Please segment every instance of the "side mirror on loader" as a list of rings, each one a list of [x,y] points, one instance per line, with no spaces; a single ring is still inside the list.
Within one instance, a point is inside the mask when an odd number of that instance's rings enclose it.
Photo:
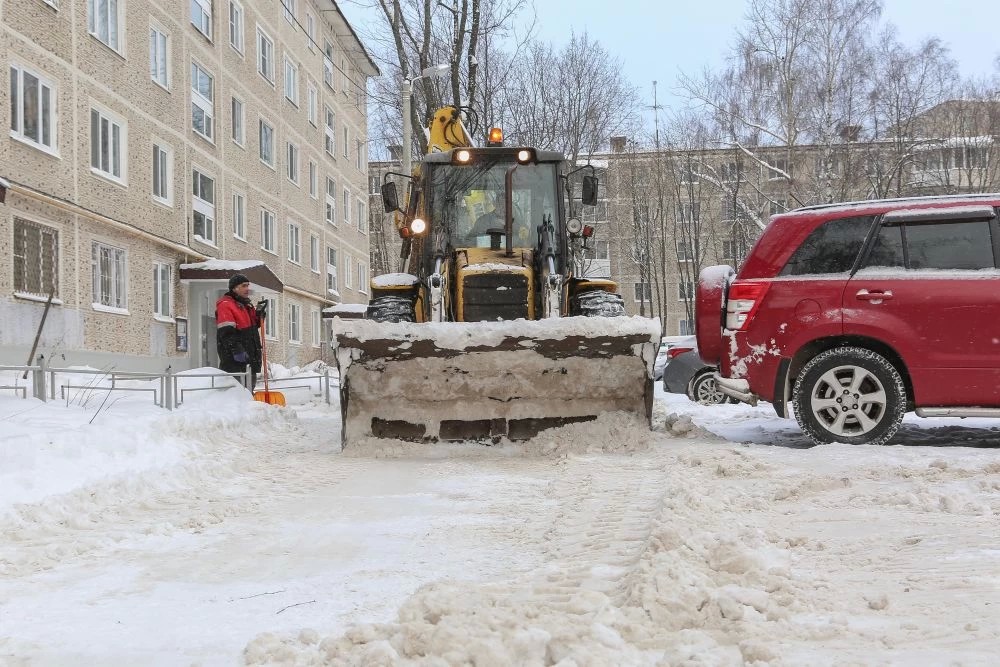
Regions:
[[[597,204],[598,194],[598,186],[599,182],[597,177],[592,175],[586,175],[583,177],[582,188],[582,195],[581,199],[583,204],[589,206],[593,206]]]
[[[385,181],[381,188],[381,194],[385,213],[390,213],[399,210],[398,195],[397,196],[396,184],[392,181]]]

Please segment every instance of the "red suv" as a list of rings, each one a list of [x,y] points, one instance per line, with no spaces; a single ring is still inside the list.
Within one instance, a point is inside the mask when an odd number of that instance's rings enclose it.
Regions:
[[[1000,416],[1000,227],[997,216],[1000,194],[882,200],[808,207],[773,217],[737,274],[728,265],[703,269],[697,289],[697,344],[704,362],[718,366],[717,385],[729,396],[748,403],[771,401],[779,416],[786,417],[791,402],[802,430],[816,443],[885,444],[896,432],[906,411],[913,410],[920,416]]]

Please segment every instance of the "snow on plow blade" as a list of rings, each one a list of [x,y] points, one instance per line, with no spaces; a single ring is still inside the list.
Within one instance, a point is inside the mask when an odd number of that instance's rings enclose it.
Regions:
[[[652,366],[660,336],[658,321],[639,317],[573,317],[535,321],[456,323],[389,323],[335,318],[333,322],[334,344],[340,375],[342,438],[345,448],[357,439],[372,437],[419,441],[493,439],[527,440],[545,428],[594,419],[603,412],[624,411],[650,421],[653,401]]]

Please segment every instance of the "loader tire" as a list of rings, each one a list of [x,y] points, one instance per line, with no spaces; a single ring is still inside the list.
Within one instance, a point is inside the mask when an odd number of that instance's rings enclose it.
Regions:
[[[414,306],[411,298],[396,296],[380,296],[373,299],[368,305],[366,312],[367,319],[379,322],[415,322]]]
[[[577,315],[591,317],[616,317],[625,315],[624,301],[619,294],[600,290],[592,290],[575,295],[571,301],[571,315]]]

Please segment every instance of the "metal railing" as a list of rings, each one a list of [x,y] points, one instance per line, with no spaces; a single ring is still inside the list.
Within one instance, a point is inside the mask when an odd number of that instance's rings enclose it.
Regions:
[[[11,366],[0,366],[0,372],[7,371],[21,372],[23,378],[31,377],[32,396],[42,401],[55,400],[57,386],[60,398],[69,405],[74,390],[78,395],[91,392],[144,392],[152,394],[155,406],[171,410],[183,404],[187,392],[223,390],[232,387],[231,383],[217,384],[217,380],[224,377],[233,377],[246,387],[252,375],[249,365],[244,372],[226,373],[220,371],[211,373],[185,373],[179,376],[169,365],[163,373],[117,371],[50,367],[44,356],[39,354],[37,365]],[[275,390],[304,388],[317,391],[311,395],[315,397],[322,397],[327,404],[331,403],[331,378],[328,366],[320,373],[276,379],[271,378],[268,382]],[[210,384],[206,387],[184,387],[181,381],[189,378],[210,378]],[[2,384],[0,390],[13,390],[26,400],[28,385]],[[157,386],[136,387],[121,385],[126,382],[156,382]],[[88,383],[74,383],[71,378],[66,376],[90,376],[94,379]],[[111,384],[101,384],[101,380],[108,380]],[[286,385],[287,381],[301,384]]]

